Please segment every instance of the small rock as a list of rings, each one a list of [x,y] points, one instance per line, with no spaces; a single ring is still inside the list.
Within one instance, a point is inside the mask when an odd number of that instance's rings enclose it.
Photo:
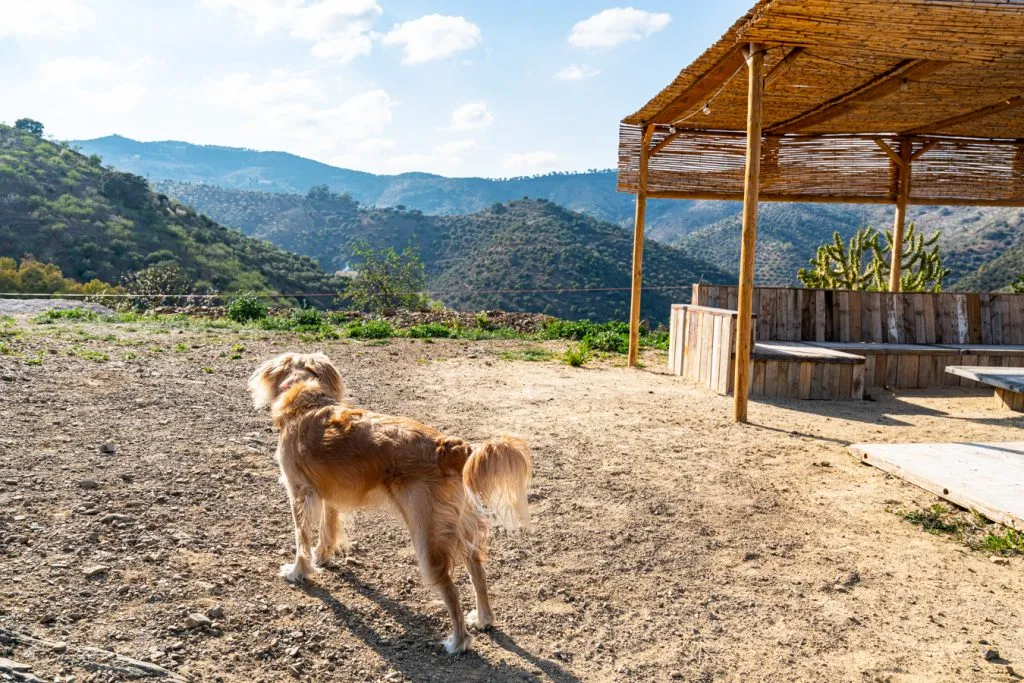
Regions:
[[[83,569],[83,574],[88,578],[103,574],[109,571],[110,567],[106,565],[99,564],[87,567]]]
[[[992,647],[986,647],[983,651],[983,657],[986,661],[990,661],[1001,658],[998,650]]]
[[[755,552],[746,552],[743,557],[743,561],[746,562],[755,560],[759,558],[759,554]]]
[[[118,586],[117,591],[116,591],[118,595],[126,595],[130,590],[130,586],[126,585]]]
[[[297,664],[292,664],[294,665],[289,666],[288,670],[294,677],[299,678],[301,677],[302,673],[301,667]]]
[[[67,643],[63,642],[57,642],[52,645],[51,650],[57,653],[62,653],[66,652],[67,648]]]
[[[213,625],[212,620],[204,614],[196,613],[190,613],[186,620],[186,628],[207,628]]]
[[[23,673],[31,671],[32,667],[31,665],[20,663],[4,657],[0,657],[0,669],[7,670],[16,673]]]
[[[99,484],[93,480],[83,480],[78,482],[78,486],[83,489],[90,490],[98,488]]]
[[[295,646],[287,650],[287,654],[292,657],[298,657],[299,655],[299,646]]]
[[[117,445],[114,443],[109,441],[103,443],[99,448],[99,452],[105,454],[115,454],[117,451]]]
[[[997,556],[993,556],[990,561],[994,564],[1004,566],[1008,566],[1011,564],[1009,559]]]
[[[101,518],[99,522],[106,524],[115,523],[113,522],[129,524],[134,522],[134,518],[130,516],[116,513],[108,513]]]
[[[212,619],[222,619],[225,614],[224,607],[218,605],[208,610],[207,615]]]

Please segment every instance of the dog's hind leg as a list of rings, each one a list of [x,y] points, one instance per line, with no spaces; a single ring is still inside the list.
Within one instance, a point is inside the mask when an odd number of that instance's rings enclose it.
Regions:
[[[314,564],[321,566],[328,566],[336,550],[340,547],[347,553],[349,545],[339,510],[336,506],[324,500],[321,506],[319,541],[314,551]]]
[[[483,630],[490,628],[494,621],[493,613],[490,607],[486,581],[486,576],[484,571],[482,554],[475,550],[467,556],[466,565],[475,592],[476,600],[476,609],[469,612],[466,616],[467,626]]]
[[[295,583],[301,580],[310,570],[312,535],[312,517],[316,509],[316,496],[312,489],[304,487],[293,487],[289,481],[288,491],[292,512],[294,525],[296,546],[296,554],[294,563],[281,565],[280,570],[281,576],[290,582]]]

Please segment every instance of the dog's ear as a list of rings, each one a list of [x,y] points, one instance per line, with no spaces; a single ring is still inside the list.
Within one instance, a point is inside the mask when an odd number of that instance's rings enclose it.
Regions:
[[[321,352],[306,356],[304,364],[307,370],[316,377],[325,393],[331,396],[338,401],[342,401],[344,390],[344,383],[340,374],[327,356]]]
[[[260,409],[268,407],[276,400],[279,384],[282,378],[290,372],[295,358],[295,354],[286,353],[266,361],[257,368],[251,376],[248,382],[248,387],[253,399],[255,408]]]

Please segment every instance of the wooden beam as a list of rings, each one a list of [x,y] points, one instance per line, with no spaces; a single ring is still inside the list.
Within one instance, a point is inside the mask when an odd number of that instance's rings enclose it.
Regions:
[[[875,138],[874,141],[890,158],[897,166],[901,166],[903,162],[898,153],[892,149],[890,145],[880,138]]]
[[[637,365],[639,349],[639,333],[642,275],[643,247],[644,235],[649,153],[649,149],[654,127],[649,124],[643,130],[640,151],[634,234],[632,280],[628,358],[629,368]]]
[[[760,202],[818,203],[843,204],[891,205],[895,202],[891,196],[810,195],[806,194],[771,194],[763,193],[759,195]],[[913,206],[980,206],[1003,207],[1024,207],[1024,199],[1014,200],[972,199],[968,197],[934,198],[908,198],[907,204]],[[648,199],[707,200],[730,201],[743,201],[743,193],[706,191],[652,191],[647,193]]]
[[[1014,108],[1024,106],[1024,93],[1003,101],[960,115],[936,121],[903,131],[900,135],[912,135],[926,133],[938,132],[964,123],[971,122]]]
[[[768,133],[789,133],[805,129],[828,121],[844,114],[860,104],[879,99],[899,90],[903,81],[925,77],[947,66],[949,62],[926,60],[904,60],[892,69],[873,78],[852,90],[785,121],[767,127]]]
[[[909,195],[911,175],[911,142],[904,140],[899,143],[901,163],[898,167],[898,183],[891,255],[891,266],[889,286],[889,292],[899,292],[901,288],[901,275],[903,252],[903,245],[907,200]]]
[[[912,162],[917,160],[936,145],[938,144],[939,140],[931,140],[922,144],[922,146],[916,151],[911,154],[910,161]]]
[[[649,122],[656,123],[673,123],[686,116],[698,107],[703,107],[711,96],[743,66],[744,62],[743,54],[739,48],[734,48],[725,55],[690,87],[651,118]]]
[[[765,90],[780,76],[793,61],[797,57],[804,52],[805,47],[794,47],[788,51],[785,55],[768,73],[765,77]]]
[[[744,200],[742,218],[742,234],[738,297],[738,309],[734,388],[734,421],[747,422],[752,344],[752,309],[759,189],[764,83],[764,49],[762,45],[751,44],[747,60],[748,72],[747,141],[744,183]]]
[[[649,156],[653,156],[663,149],[682,133],[680,129],[673,132],[671,132],[649,151]]]

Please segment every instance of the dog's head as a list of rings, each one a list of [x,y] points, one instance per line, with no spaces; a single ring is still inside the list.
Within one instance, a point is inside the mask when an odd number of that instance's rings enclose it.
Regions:
[[[300,382],[316,383],[322,392],[336,401],[342,401],[344,386],[342,378],[327,356],[321,353],[308,354],[292,353],[285,353],[265,362],[257,368],[249,379],[248,386],[256,408],[260,409],[272,406],[287,389]]]

